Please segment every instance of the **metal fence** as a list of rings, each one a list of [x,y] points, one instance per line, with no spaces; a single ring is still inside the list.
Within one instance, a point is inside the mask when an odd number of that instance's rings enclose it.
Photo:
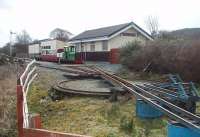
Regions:
[[[34,60],[32,60],[27,66],[25,70],[21,76],[20,79],[20,85],[22,86],[23,98],[23,127],[28,128],[29,126],[29,115],[27,101],[27,96],[29,88],[30,85],[36,76],[37,76],[35,63],[37,62]]]
[[[18,80],[17,87],[17,119],[18,133],[18,137],[90,137],[88,136],[75,134],[58,132],[41,129],[41,120],[39,115],[36,116],[38,117],[31,117],[28,110],[27,100],[27,96],[29,89],[29,87],[30,85],[37,75],[36,68],[36,61],[34,60],[26,60],[27,64],[28,63],[24,71]],[[33,123],[34,121],[34,125]]]

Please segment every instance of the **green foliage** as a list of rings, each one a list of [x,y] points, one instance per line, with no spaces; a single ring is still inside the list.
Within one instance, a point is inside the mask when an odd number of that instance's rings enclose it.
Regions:
[[[129,67],[131,64],[129,64],[130,62],[130,60],[134,60],[135,58],[136,57],[137,57],[140,52],[141,48],[142,48],[140,42],[136,41],[134,42],[130,42],[126,44],[122,49],[121,47],[120,54],[120,62],[125,66]]]
[[[121,47],[120,53],[121,57],[128,56],[129,57],[133,55],[131,54],[133,54],[140,50],[141,48],[140,42],[136,41],[132,42],[128,42],[122,49]]]

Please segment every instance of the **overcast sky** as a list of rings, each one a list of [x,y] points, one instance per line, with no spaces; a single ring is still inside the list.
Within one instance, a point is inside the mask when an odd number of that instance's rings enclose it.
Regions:
[[[150,15],[157,16],[159,23],[159,28],[163,30],[171,30],[183,28],[187,28],[200,27],[200,0],[0,0],[0,47],[4,44],[9,41],[9,31],[11,30],[18,33],[24,29],[28,32],[33,39],[39,39],[48,38],[49,32],[55,28],[60,28],[65,29],[76,35],[77,34],[85,30],[123,23],[129,22],[133,21],[134,22],[146,30],[145,23],[145,19]]]

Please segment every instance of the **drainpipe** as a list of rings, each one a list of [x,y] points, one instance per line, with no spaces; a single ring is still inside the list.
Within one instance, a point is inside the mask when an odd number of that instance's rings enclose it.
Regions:
[[[86,44],[85,51],[85,62],[87,59],[87,46]]]
[[[81,52],[80,53],[81,60],[84,61],[83,55],[82,52],[83,52],[82,49],[82,41],[81,39],[80,46],[81,46],[80,49]]]

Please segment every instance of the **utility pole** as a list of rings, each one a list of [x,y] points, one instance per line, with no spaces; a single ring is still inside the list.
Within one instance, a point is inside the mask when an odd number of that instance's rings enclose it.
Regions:
[[[11,31],[10,32],[10,46],[9,44],[10,51],[10,55],[12,58],[12,35],[15,34],[17,34]]]

